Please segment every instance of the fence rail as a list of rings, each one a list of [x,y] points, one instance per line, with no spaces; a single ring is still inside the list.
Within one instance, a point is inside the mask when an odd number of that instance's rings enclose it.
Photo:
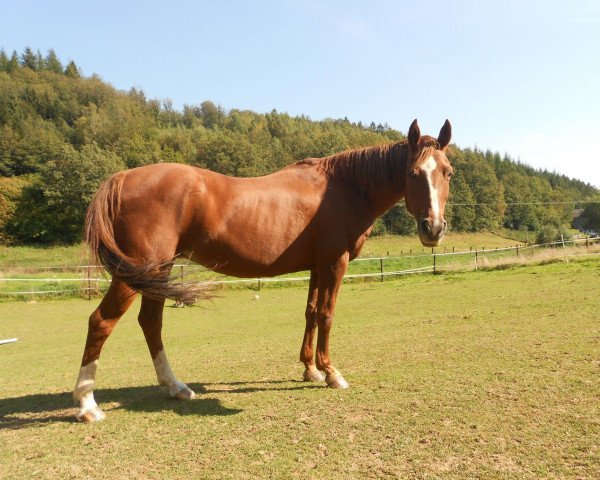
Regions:
[[[508,247],[445,252],[435,252],[418,255],[404,255],[358,258],[351,262],[349,270],[344,277],[345,280],[376,279],[383,281],[388,277],[426,273],[435,273],[472,270],[493,266],[493,262],[516,263],[517,259],[525,259],[536,251],[553,251],[554,257],[564,256],[567,260],[571,257],[600,255],[600,237],[582,239],[566,240],[542,244],[528,245],[519,245]],[[100,265],[25,267],[11,269],[11,272],[0,270],[0,297],[48,295],[71,295],[76,294],[89,298],[102,291],[101,286],[110,282]],[[209,281],[218,285],[253,285],[260,290],[261,286],[268,283],[288,283],[308,281],[310,277],[306,275],[300,276],[284,276],[268,278],[234,279],[197,279],[193,281]],[[33,278],[22,274],[42,273],[61,269],[63,274],[81,272],[80,276],[41,278]],[[206,272],[200,265],[175,263],[180,276],[188,276],[196,272]],[[23,286],[22,290],[3,290],[3,284]],[[25,286],[43,283],[49,288],[37,290]],[[20,276],[12,277],[15,271],[22,271]],[[516,254],[512,259],[505,257],[511,253]],[[374,265],[369,270],[368,263]],[[65,284],[65,288],[60,288],[60,284]]]

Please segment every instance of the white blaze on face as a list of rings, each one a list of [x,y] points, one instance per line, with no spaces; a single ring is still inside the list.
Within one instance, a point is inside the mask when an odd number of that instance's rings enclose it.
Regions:
[[[421,165],[421,170],[425,172],[428,183],[429,188],[431,209],[433,213],[433,226],[437,227],[442,224],[442,220],[440,217],[440,213],[439,196],[438,189],[434,187],[433,182],[433,173],[437,167],[435,159],[431,156]]]

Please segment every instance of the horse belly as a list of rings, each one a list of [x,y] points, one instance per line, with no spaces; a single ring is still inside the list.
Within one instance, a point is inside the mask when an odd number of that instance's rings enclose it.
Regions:
[[[313,250],[309,224],[313,213],[307,202],[297,197],[285,199],[260,195],[255,198],[249,197],[233,203],[227,211],[222,213],[222,219],[205,230],[204,239],[191,256],[193,260],[220,273],[241,277],[273,276],[311,268],[314,261],[312,254]]]

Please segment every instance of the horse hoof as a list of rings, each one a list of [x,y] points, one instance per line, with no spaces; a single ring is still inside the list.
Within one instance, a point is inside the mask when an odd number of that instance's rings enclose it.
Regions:
[[[307,382],[321,382],[325,380],[325,375],[320,371],[316,369],[306,369],[304,372],[303,376],[303,380]]]
[[[170,392],[171,397],[178,400],[192,400],[195,396],[195,392],[190,389],[187,385],[183,384],[178,385],[176,390]]]
[[[330,375],[328,374],[326,377],[326,382],[328,387],[332,388],[345,389],[349,388],[349,383],[345,380],[341,374],[337,373]]]
[[[100,421],[105,419],[107,417],[104,413],[99,407],[95,406],[95,407],[86,410],[82,409],[77,413],[76,418],[79,421],[83,423],[92,423]]]

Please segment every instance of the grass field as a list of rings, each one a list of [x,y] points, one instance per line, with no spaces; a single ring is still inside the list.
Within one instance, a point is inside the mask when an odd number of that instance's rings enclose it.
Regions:
[[[40,300],[45,298],[86,296],[80,287],[92,286],[85,280],[88,273],[93,277],[98,276],[99,271],[76,268],[80,265],[84,265],[87,261],[82,257],[83,245],[73,245],[42,248],[26,246],[14,247],[0,247],[0,300]],[[348,270],[349,274],[377,273],[381,266],[388,272],[417,268],[432,267],[431,249],[422,247],[417,237],[403,237],[386,235],[369,239],[362,253],[362,257],[370,257],[403,255],[401,259],[385,260],[385,265],[380,265],[379,261],[361,262],[353,262]],[[451,234],[445,239],[444,246],[435,250],[439,252],[457,250],[463,250],[512,246],[517,242],[497,235],[485,233],[475,234]],[[293,277],[306,276],[309,272],[301,272],[287,275]],[[102,279],[98,286],[101,290],[107,286]],[[41,294],[31,294],[25,292],[48,292]],[[198,269],[187,269],[186,272],[198,271]],[[199,278],[193,276],[188,279],[193,280]]]
[[[0,270],[9,270],[15,268],[26,268],[50,266],[76,266],[82,263],[83,245],[72,245],[70,246],[36,247],[28,246],[0,246]],[[362,252],[362,257],[406,254],[411,250],[413,254],[432,251],[423,247],[416,236],[402,236],[384,235],[370,238],[365,245]],[[445,237],[441,247],[436,251],[443,251],[444,246],[448,249],[462,250],[471,248],[491,248],[512,246],[520,242],[489,233],[468,233],[464,234],[451,232]]]
[[[379,283],[345,284],[342,288],[332,335],[332,359],[352,386],[344,392],[301,382],[302,366],[297,360],[303,328],[304,288],[267,289],[256,302],[247,290],[231,290],[203,308],[166,309],[165,342],[175,372],[201,395],[187,404],[168,399],[155,384],[154,373],[136,317],[137,303],[120,322],[104,349],[98,372],[96,398],[109,417],[96,425],[74,424],[71,395],[86,332],[86,318],[96,303],[73,299],[35,303],[9,302],[0,304],[0,338],[19,337],[18,343],[0,346],[0,479],[51,478],[138,479],[189,478],[344,478],[488,478],[508,479],[567,478],[596,479],[600,477],[600,333],[598,306],[600,260],[591,260],[468,273],[407,277]]]
[[[436,258],[432,255],[431,249],[416,246],[418,241],[411,237],[380,236],[370,239],[365,246],[362,256],[349,264],[347,275],[360,277],[357,281],[378,281],[382,273],[426,271],[463,271],[480,268],[504,268],[509,264],[543,262],[559,259],[566,259],[583,254],[600,254],[600,244],[579,240],[577,244],[559,245],[554,248],[526,247],[521,244],[515,248],[514,241],[492,234],[453,234],[447,241],[446,246],[435,248]],[[86,297],[97,295],[106,290],[109,280],[101,268],[75,267],[74,255],[81,257],[82,246],[48,248],[46,258],[42,258],[44,250],[28,247],[5,248],[0,256],[0,290],[0,301],[39,301],[53,298]],[[184,276],[178,281],[224,280],[227,288],[260,289],[260,285],[272,287],[288,286],[290,279],[308,278],[309,272],[296,272],[273,279],[247,279],[242,281],[232,277],[215,276],[212,272],[206,272],[202,266],[191,264],[186,266],[176,266],[172,273]],[[188,263],[183,258],[176,263]]]

